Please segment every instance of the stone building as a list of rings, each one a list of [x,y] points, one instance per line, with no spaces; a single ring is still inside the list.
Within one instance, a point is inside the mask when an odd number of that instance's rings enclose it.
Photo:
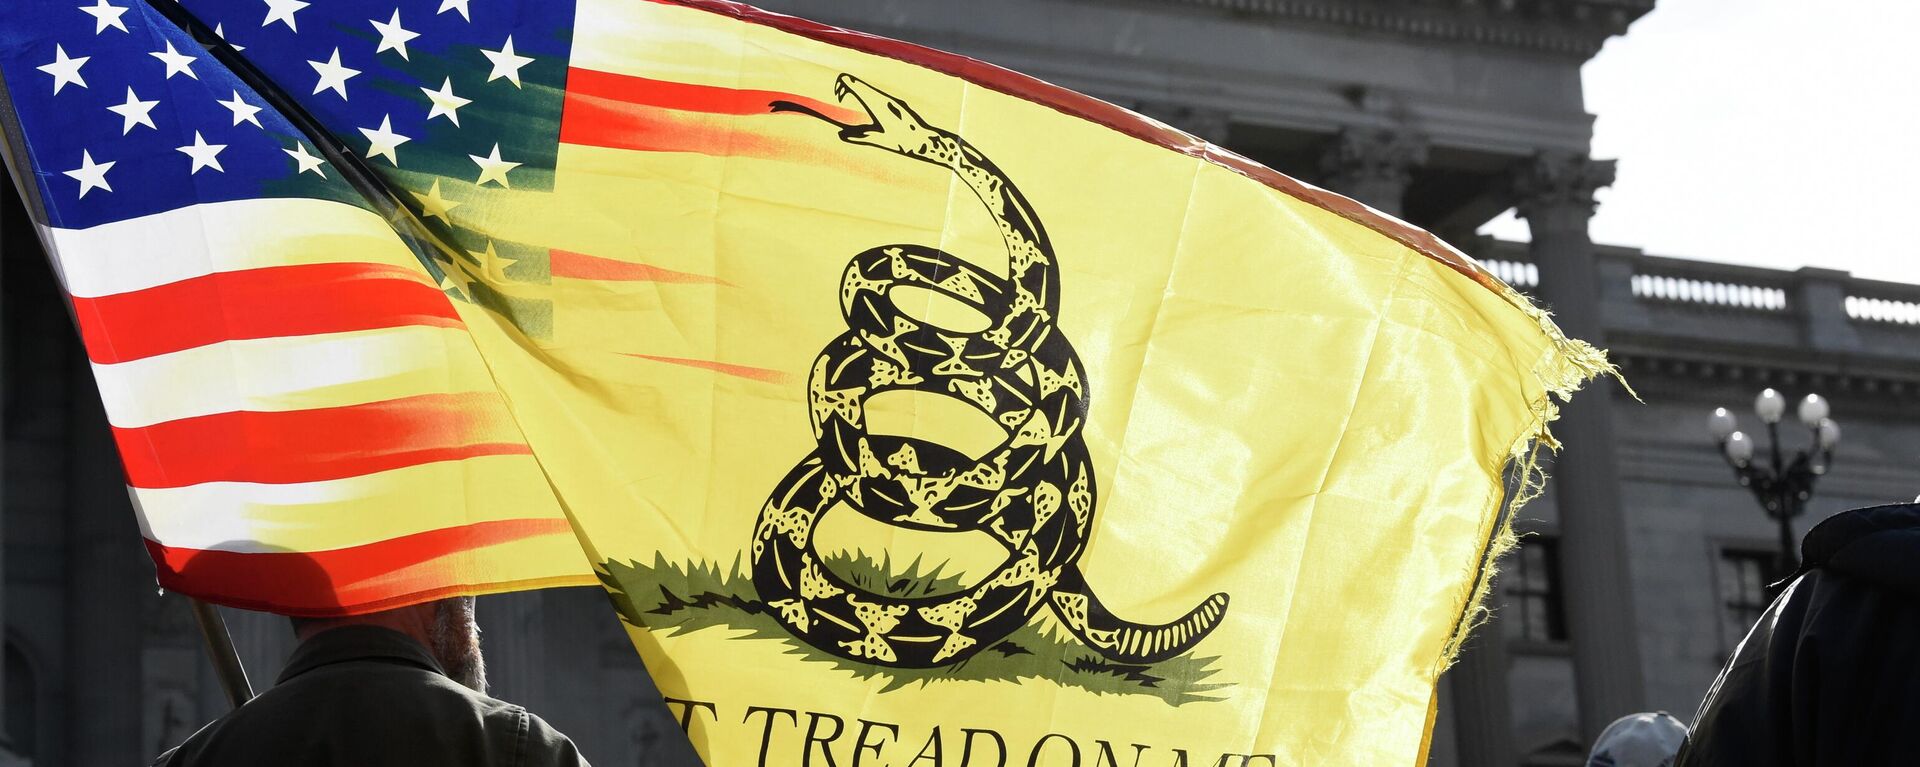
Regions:
[[[1612,162],[1588,157],[1592,118],[1583,108],[1580,65],[1654,5],[1652,0],[760,0],[763,7],[970,54],[1117,102],[1445,235],[1551,306],[1569,332],[1608,345],[1644,403],[1612,385],[1592,389],[1565,412],[1557,430],[1567,445],[1548,495],[1522,511],[1518,525],[1533,534],[1506,568],[1496,623],[1480,633],[1443,683],[1434,765],[1578,765],[1589,739],[1615,715],[1664,708],[1686,719],[1762,599],[1759,584],[1777,534],[1708,443],[1704,415],[1717,404],[1742,412],[1760,387],[1828,395],[1846,432],[1835,466],[1797,527],[1847,507],[1914,498],[1920,477],[1920,286],[1870,282],[1820,268],[1788,272],[1705,264],[1594,244],[1586,231],[1596,191],[1611,182]],[[225,709],[182,599],[156,593],[92,384],[58,291],[15,199],[0,208],[0,387],[4,387],[4,492],[0,494],[5,662],[0,667],[0,735],[7,753],[39,765],[137,764]],[[481,608],[497,692],[548,715],[599,765],[694,764],[598,592],[577,589],[487,598]],[[228,612],[235,636],[257,685],[268,683],[292,639],[279,619]],[[1531,243],[1494,242],[1472,233],[1506,209],[1517,209],[1532,227]]]

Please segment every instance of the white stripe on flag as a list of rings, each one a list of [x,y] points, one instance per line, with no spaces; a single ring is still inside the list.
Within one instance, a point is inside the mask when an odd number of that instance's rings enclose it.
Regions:
[[[228,341],[150,358],[109,365],[95,364],[93,369],[111,424],[123,428],[136,428],[179,419],[236,411],[287,411],[353,405],[422,394],[491,391],[493,383],[463,328],[405,327],[322,335]]]
[[[89,298],[137,291],[210,274],[277,266],[323,263],[382,263],[425,273],[418,260],[377,214],[339,202],[311,199],[283,198],[242,200],[198,205],[84,229],[42,229],[54,252],[55,268],[74,297]]]
[[[374,543],[411,534],[496,520],[563,517],[537,462],[531,456],[510,454],[431,463],[344,479],[290,484],[219,482],[169,489],[129,489],[140,519],[143,536],[167,547],[248,552],[324,551]]]

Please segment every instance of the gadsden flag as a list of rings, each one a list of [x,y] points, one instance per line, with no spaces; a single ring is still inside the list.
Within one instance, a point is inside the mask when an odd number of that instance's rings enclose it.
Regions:
[[[1509,466],[1547,438],[1552,401],[1606,366],[1596,351],[1564,336],[1522,296],[1431,236],[1135,114],[977,61],[713,0],[186,0],[179,2],[7,10],[0,62],[12,108],[9,157],[67,280],[164,582],[228,603],[354,612],[442,595],[598,579],[692,742],[713,765],[1414,765],[1423,756],[1438,675],[1468,620],[1498,538]],[[273,562],[320,563],[320,577],[275,573]]]

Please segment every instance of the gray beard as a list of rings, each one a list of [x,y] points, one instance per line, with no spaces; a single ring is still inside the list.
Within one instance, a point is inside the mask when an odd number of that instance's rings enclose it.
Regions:
[[[473,597],[458,597],[436,602],[434,620],[430,630],[430,651],[453,681],[483,694],[487,692],[485,661],[480,646],[480,632],[474,613],[475,601]]]

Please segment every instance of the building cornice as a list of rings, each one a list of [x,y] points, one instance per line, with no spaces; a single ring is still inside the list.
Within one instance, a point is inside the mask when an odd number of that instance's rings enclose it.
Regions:
[[[1830,394],[1881,398],[1890,403],[1910,403],[1920,392],[1920,370],[1914,366],[1861,364],[1860,360],[1811,358],[1791,360],[1779,350],[1765,356],[1728,350],[1708,351],[1700,349],[1659,349],[1643,347],[1629,340],[1612,346],[1608,356],[1632,382],[1639,383],[1659,378],[1694,384],[1717,383],[1815,390]]]
[[[1329,24],[1375,32],[1464,44],[1508,47],[1559,55],[1590,57],[1599,51],[1608,38],[1625,33],[1630,24],[1653,9],[1655,0],[1161,0],[1161,4],[1207,8],[1251,16]]]
[[[1718,382],[1786,388],[1809,387],[1829,393],[1844,393],[1886,403],[1909,403],[1920,394],[1920,285],[1860,279],[1841,271],[1808,267],[1793,271],[1652,256],[1632,248],[1601,246],[1595,252],[1604,340],[1612,358],[1633,381]],[[1524,244],[1476,236],[1458,241],[1493,272],[1524,292],[1535,289],[1541,276]]]

